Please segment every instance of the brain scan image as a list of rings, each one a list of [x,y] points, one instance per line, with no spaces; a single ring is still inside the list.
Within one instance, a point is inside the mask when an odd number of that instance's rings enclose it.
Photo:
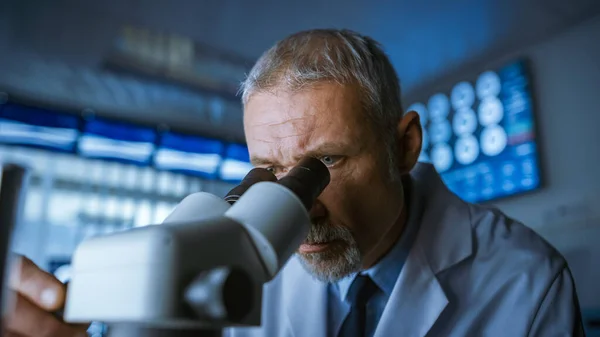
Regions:
[[[476,85],[477,96],[481,100],[488,97],[495,97],[499,95],[501,91],[501,81],[497,73],[492,71],[488,71],[481,74],[477,80]]]
[[[501,102],[498,98],[494,97],[488,97],[481,101],[478,110],[479,120],[480,124],[484,126],[488,126],[494,124],[498,124],[502,119],[504,114],[504,110],[503,106]]]
[[[461,136],[456,142],[455,145],[455,155],[456,161],[463,165],[467,165],[472,163],[476,160],[479,155],[479,145],[476,138],[472,135]]]
[[[435,145],[432,149],[430,158],[434,166],[438,172],[443,172],[447,170],[452,166],[453,162],[453,155],[452,150],[448,144],[442,143]]]
[[[452,105],[455,110],[459,110],[459,109],[472,107],[475,101],[475,93],[473,87],[470,83],[466,82],[459,82],[453,89],[451,95],[451,99]]]
[[[438,122],[430,124],[429,129],[429,140],[432,144],[443,143],[448,142],[452,136],[452,132],[450,124],[448,121],[441,121],[443,122]]]
[[[455,134],[459,136],[467,134],[472,134],[476,131],[478,124],[477,117],[474,111],[470,108],[464,108],[457,111],[454,116],[452,123],[453,129]]]
[[[434,95],[429,99],[428,103],[429,117],[432,122],[439,122],[446,119],[450,111],[450,104],[448,99],[446,95],[440,93],[435,95]]]
[[[481,149],[484,154],[488,156],[495,156],[499,154],[506,148],[507,144],[507,135],[505,130],[501,126],[497,125],[493,125],[483,129],[480,137]]]

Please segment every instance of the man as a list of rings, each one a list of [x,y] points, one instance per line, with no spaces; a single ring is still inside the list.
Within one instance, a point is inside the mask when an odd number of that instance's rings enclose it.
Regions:
[[[261,57],[243,85],[244,123],[249,150],[254,166],[269,168],[280,178],[304,156],[320,158],[331,170],[331,182],[310,211],[313,225],[305,242],[274,281],[265,287],[262,326],[255,328],[236,328],[228,331],[231,336],[526,336],[583,336],[576,294],[569,269],[562,256],[532,231],[496,210],[466,203],[449,192],[431,166],[417,163],[421,147],[421,126],[416,112],[403,115],[398,79],[388,59],[374,40],[349,31],[316,30],[298,33],[279,42]],[[55,280],[25,261],[21,281],[12,282],[21,302],[9,322],[9,328],[21,335],[67,336],[69,327],[60,324],[43,310],[57,309],[63,301],[64,291]]]

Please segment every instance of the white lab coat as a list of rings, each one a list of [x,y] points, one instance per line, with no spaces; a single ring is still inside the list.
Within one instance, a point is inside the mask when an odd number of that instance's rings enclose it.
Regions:
[[[375,337],[469,336],[504,337],[533,336],[583,336],[578,303],[572,277],[565,261],[559,253],[530,229],[506,216],[497,210],[463,202],[447,189],[431,165],[419,163],[411,173],[413,180],[413,198],[421,198],[422,210],[411,208],[411,212],[422,212],[418,236],[398,279],[376,330]],[[276,279],[266,286],[263,296],[262,326],[258,328],[235,328],[226,332],[229,337],[325,337],[327,333],[327,285],[313,279],[302,267],[296,258],[292,258]]]

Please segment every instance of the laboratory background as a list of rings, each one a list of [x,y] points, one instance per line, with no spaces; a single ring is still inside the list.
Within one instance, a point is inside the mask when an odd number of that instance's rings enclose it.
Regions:
[[[239,85],[258,57],[276,41],[296,31],[315,28],[350,28],[380,41],[399,73],[405,109],[419,112],[425,140],[420,160],[432,163],[450,189],[464,200],[495,206],[538,232],[562,252],[569,262],[576,283],[588,335],[600,336],[600,195],[600,2],[596,0],[511,0],[411,1],[307,0],[303,1],[185,0],[105,0],[1,0],[0,5],[0,161],[20,163],[31,170],[24,201],[24,213],[13,234],[13,250],[26,255],[60,279],[68,281],[72,252],[81,241],[93,236],[161,223],[183,197],[200,190],[222,196],[252,169],[244,142]]]

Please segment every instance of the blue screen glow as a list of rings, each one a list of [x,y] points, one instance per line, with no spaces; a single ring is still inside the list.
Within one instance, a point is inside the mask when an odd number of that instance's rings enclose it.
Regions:
[[[250,163],[248,150],[246,146],[239,144],[230,144],[227,148],[225,157],[220,168],[220,178],[225,181],[232,182],[240,182],[253,167]]]
[[[79,120],[78,116],[66,114],[48,110],[8,103],[0,106],[0,142],[4,143],[37,147],[58,151],[71,152],[75,151],[75,146],[79,132]]]
[[[195,136],[184,135],[175,133],[164,133],[161,138],[160,144],[154,157],[154,166],[159,169],[179,172],[209,178],[214,178],[222,159],[222,155],[224,151],[224,145],[220,140],[211,139]]]
[[[525,61],[519,61],[503,67],[497,70],[484,72],[473,82],[464,81],[457,84],[449,91],[434,94],[427,101],[411,105],[408,110],[414,110],[420,114],[423,126],[424,143],[420,160],[432,162],[450,190],[465,200],[472,202],[483,202],[540,188],[540,173],[534,125],[534,119],[531,84]]]
[[[119,161],[141,165],[149,164],[155,148],[156,133],[154,129],[100,119],[93,119],[85,124],[84,131],[79,140],[78,145],[78,150],[81,155],[86,157]]]

